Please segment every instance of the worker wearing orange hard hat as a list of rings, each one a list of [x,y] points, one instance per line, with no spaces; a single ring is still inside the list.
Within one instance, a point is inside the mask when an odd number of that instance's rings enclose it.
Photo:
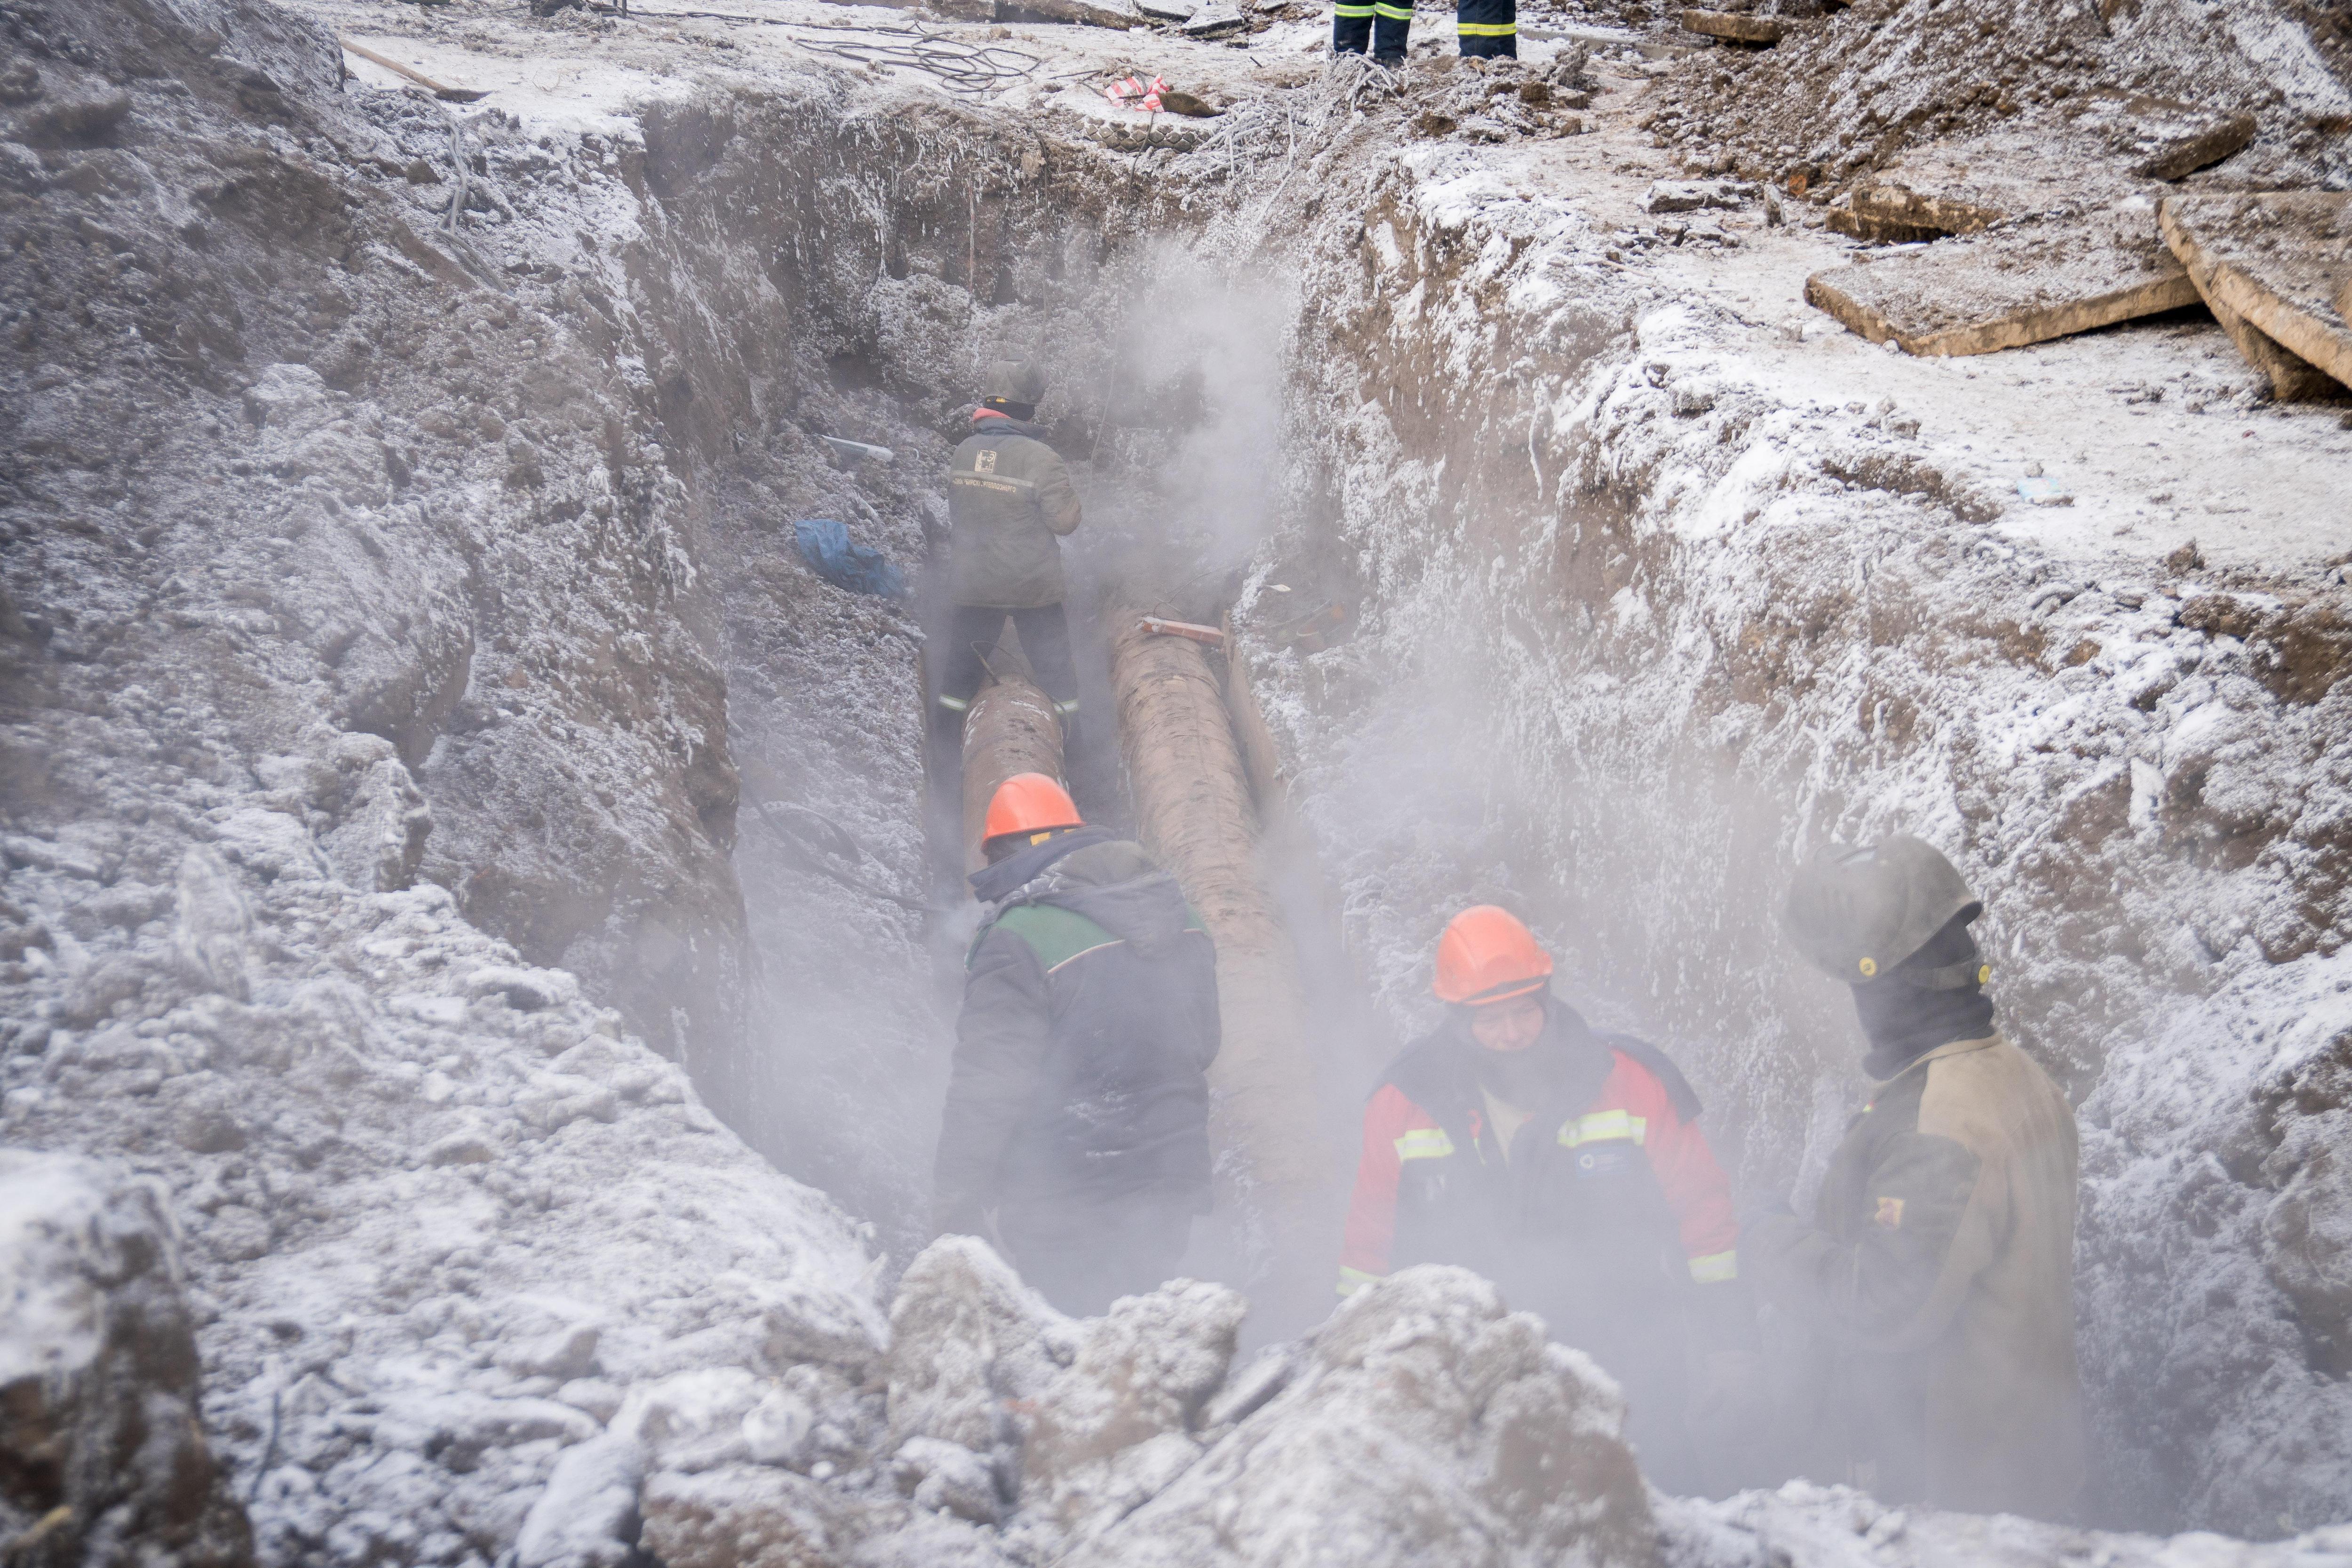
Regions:
[[[1175,1273],[1210,1187],[1206,1071],[1221,1043],[1213,945],[1174,880],[1136,844],[1084,823],[1066,788],[1043,773],[1013,776],[995,791],[984,817],[982,849],[991,863],[969,879],[983,907],[983,923],[968,953],[963,1003],[935,1171],[935,1222],[939,1232],[992,1236],[1032,1286],[1066,1313],[1097,1315],[1118,1296],[1150,1290]]]
[[[1345,1296],[1412,1263],[1460,1264],[1494,1279],[1511,1306],[1543,1316],[1554,1339],[1589,1352],[1625,1387],[1644,1468],[1664,1486],[1710,1490],[1761,1405],[1763,1380],[1751,1306],[1738,1276],[1738,1227],[1727,1181],[1696,1121],[1700,1102],[1675,1065],[1647,1043],[1596,1030],[1551,992],[1553,961],[1522,921],[1499,907],[1480,904],[1455,915],[1438,941],[1433,994],[1449,1007],[1443,1026],[1400,1055],[1370,1099],[1339,1287]]]

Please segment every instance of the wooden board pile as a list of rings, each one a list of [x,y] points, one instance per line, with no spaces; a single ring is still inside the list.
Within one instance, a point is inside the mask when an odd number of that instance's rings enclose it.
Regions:
[[[1832,227],[1860,239],[1927,245],[1813,275],[1806,299],[1864,337],[1923,355],[1975,354],[2030,343],[2204,302],[2282,400],[2342,396],[2352,384],[2352,194],[2324,192],[2183,192],[2174,183],[2248,146],[2256,130],[2252,117],[2117,91],[2080,93],[2067,107],[2061,127],[1998,132],[1917,149],[1886,169],[1831,214]]]

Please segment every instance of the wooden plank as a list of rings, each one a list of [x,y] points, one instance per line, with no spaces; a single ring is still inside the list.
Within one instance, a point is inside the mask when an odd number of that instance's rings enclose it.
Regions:
[[[1681,12],[1681,25],[1687,31],[1725,40],[1758,46],[1774,46],[1784,35],[1784,25],[1777,19],[1736,13],[1709,10],[1690,9]]]
[[[2074,221],[2032,220],[1976,236],[1944,240],[1916,252],[1817,273],[1807,281],[1806,300],[1872,342],[1891,342],[1915,356],[1975,355],[2075,333],[2195,303],[2199,296],[2185,269],[2159,241],[2145,210],[2129,206]]]
[[[408,66],[344,38],[339,40],[341,48],[347,52],[391,71],[431,91],[438,100],[458,102],[472,102],[488,96],[488,89],[465,89],[443,85]]]
[[[2160,212],[2161,233],[2200,293],[2248,359],[2272,379],[2274,395],[2284,400],[2337,395],[2352,384],[2352,327],[2344,307],[2352,297],[2352,192],[2182,195],[2166,198]]]

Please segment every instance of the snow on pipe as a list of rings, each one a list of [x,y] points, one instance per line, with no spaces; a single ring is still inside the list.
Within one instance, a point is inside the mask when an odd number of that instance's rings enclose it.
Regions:
[[[1315,1115],[1316,1088],[1296,954],[1258,864],[1251,788],[1221,683],[1201,642],[1145,630],[1131,607],[1113,612],[1112,683],[1141,842],[1175,876],[1215,941],[1223,1045],[1211,1075],[1221,1212],[1253,1284],[1252,1296],[1278,1312],[1322,1315],[1336,1271],[1338,1217],[1333,1161]]]
[[[997,674],[975,697],[965,719],[962,742],[962,839],[967,874],[982,868],[982,829],[988,805],[999,785],[1014,774],[1033,771],[1063,781],[1063,731],[1053,701],[1027,678],[1009,670]]]

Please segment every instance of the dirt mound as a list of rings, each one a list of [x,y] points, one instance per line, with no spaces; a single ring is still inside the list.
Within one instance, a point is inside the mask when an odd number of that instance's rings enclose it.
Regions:
[[[1664,84],[1653,130],[1700,164],[1822,187],[1878,168],[1911,146],[1999,128],[2043,129],[2064,140],[2079,140],[2084,101],[2117,91],[2254,115],[2259,130],[2252,146],[2220,162],[2200,182],[2243,188],[2339,184],[2352,175],[2352,109],[2343,23],[2264,0],[2217,16],[2185,0],[2107,0],[2100,5],[2042,6],[2007,0],[1868,0],[1819,18],[1786,16],[1782,41],[1771,49],[1711,48],[1689,61]],[[2127,146],[2111,155],[2131,163]]]

